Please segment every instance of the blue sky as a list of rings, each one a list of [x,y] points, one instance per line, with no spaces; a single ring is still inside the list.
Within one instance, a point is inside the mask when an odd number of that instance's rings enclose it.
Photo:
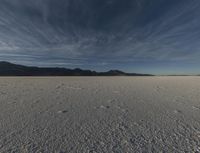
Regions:
[[[200,74],[200,0],[110,0],[0,0],[0,60],[14,62],[20,64],[40,66],[48,66],[74,68],[77,67],[102,71],[112,69],[118,69],[130,72],[135,72],[161,74]]]

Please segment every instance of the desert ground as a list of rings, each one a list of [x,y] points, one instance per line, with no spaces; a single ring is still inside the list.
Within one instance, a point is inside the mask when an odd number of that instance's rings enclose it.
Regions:
[[[178,153],[187,152],[200,152],[200,77],[191,77],[186,76],[180,77],[174,77],[0,77],[0,152],[3,153],[101,153],[153,153],[161,152],[170,153],[174,152]]]

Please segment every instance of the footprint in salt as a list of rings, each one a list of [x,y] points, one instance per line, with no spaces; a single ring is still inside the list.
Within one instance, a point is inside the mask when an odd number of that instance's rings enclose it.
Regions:
[[[179,110],[174,110],[175,115],[176,114],[181,113],[183,112]]]
[[[103,105],[99,106],[97,106],[93,108],[98,110],[101,109],[109,109],[111,107],[108,105],[105,106]]]
[[[36,106],[40,101],[41,100],[34,100],[36,101],[32,101],[34,102],[30,105],[32,108]]]
[[[111,107],[109,106],[105,106],[101,105],[100,108],[103,109],[109,109]]]
[[[39,100],[35,100],[34,103],[35,104],[39,103],[41,101]]]
[[[118,110],[119,109],[121,112],[125,113],[129,111],[128,110],[118,105],[116,106]]]
[[[115,100],[113,99],[109,99],[107,102],[111,104],[115,102]]]
[[[200,110],[200,107],[194,106],[191,107],[196,110]]]
[[[57,86],[56,89],[59,89],[65,85],[63,84],[61,84]]]
[[[0,93],[1,95],[5,95],[7,93],[2,91]]]
[[[113,93],[118,94],[121,92],[119,91],[113,91]]]
[[[78,87],[69,86],[65,88],[76,90],[82,90],[84,88]]]
[[[61,110],[56,113],[60,114],[63,114],[69,112],[66,110]]]

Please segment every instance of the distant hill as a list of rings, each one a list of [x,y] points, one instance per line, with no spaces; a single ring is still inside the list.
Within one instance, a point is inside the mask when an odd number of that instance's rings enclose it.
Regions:
[[[88,70],[83,70],[78,68],[74,69],[60,68],[50,68],[34,67],[19,65],[3,61],[1,61],[0,64],[0,76],[153,76],[149,74],[127,73],[117,70],[112,70],[105,72],[99,72]]]

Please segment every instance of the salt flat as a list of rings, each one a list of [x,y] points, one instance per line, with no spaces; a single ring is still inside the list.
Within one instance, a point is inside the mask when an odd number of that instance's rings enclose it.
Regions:
[[[2,77],[0,80],[0,153],[7,153],[12,152],[19,153],[34,153],[38,152],[51,153],[65,153],[75,152],[79,153],[90,152],[120,153],[145,152],[151,153],[162,152],[200,152],[200,77],[9,77]]]

